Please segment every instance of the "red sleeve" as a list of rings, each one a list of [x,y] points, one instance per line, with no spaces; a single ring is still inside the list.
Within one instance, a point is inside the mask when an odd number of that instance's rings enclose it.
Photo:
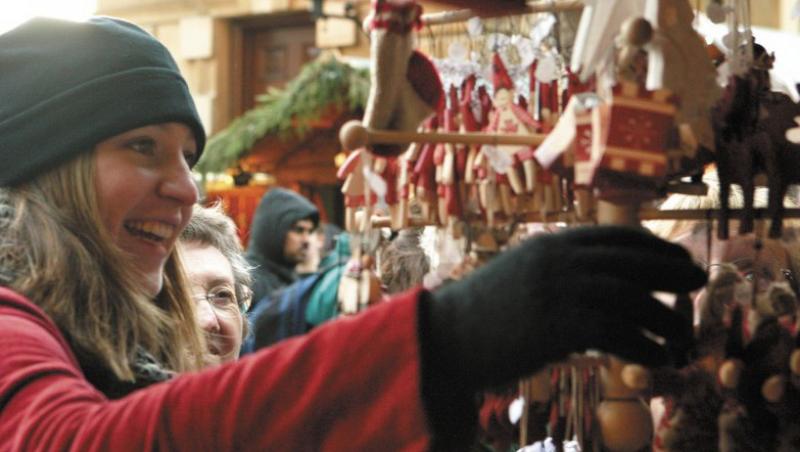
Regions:
[[[0,450],[193,450],[268,450],[275,451],[320,450],[427,450],[430,437],[421,401],[417,323],[418,290],[411,292],[350,319],[327,323],[305,337],[289,340],[234,363],[148,387],[119,400],[109,401],[86,381],[61,334],[37,307],[10,291],[0,288]]]

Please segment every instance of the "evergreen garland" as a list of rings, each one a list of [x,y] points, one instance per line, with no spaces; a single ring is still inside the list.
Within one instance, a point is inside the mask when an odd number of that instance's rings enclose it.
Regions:
[[[202,157],[194,168],[198,173],[221,172],[234,166],[238,160],[247,154],[258,140],[267,135],[277,135],[281,140],[303,139],[311,130],[311,124],[320,118],[323,113],[332,111],[357,112],[364,110],[369,90],[369,69],[357,69],[331,56],[323,55],[304,66],[299,75],[283,89],[272,88],[256,98],[258,105],[232,121],[228,126],[211,137],[208,141]]]

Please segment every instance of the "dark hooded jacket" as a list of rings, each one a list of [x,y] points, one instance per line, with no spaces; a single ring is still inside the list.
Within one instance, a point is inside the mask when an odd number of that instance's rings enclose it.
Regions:
[[[283,253],[286,234],[296,221],[310,219],[316,226],[320,220],[317,208],[305,198],[295,192],[280,188],[273,188],[263,196],[256,210],[250,229],[250,237],[246,253],[247,260],[253,267],[253,303],[251,309],[263,298],[274,291],[295,281],[298,277],[294,270],[295,264],[286,260]]]

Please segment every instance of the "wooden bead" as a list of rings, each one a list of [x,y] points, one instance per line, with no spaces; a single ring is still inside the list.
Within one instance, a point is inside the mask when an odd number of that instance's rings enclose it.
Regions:
[[[718,374],[720,383],[724,388],[733,389],[738,385],[740,376],[743,366],[742,362],[739,360],[727,360],[720,366]]]
[[[641,449],[650,443],[652,435],[652,421],[650,415],[649,408],[636,399],[623,401],[611,400],[606,400],[600,403],[596,413],[601,432],[603,444],[607,449],[613,452],[633,452]]]
[[[631,46],[641,47],[648,43],[652,39],[653,33],[653,29],[650,23],[645,19],[641,17],[630,19],[623,23],[621,32],[626,43]]]
[[[629,364],[624,366],[621,377],[626,386],[637,391],[642,391],[648,389],[650,385],[650,372],[644,367],[637,364]]]
[[[793,374],[800,377],[800,349],[795,349],[791,355],[790,360],[790,368]]]
[[[773,375],[764,382],[761,389],[762,395],[766,400],[772,403],[780,402],[784,395],[785,391],[785,378],[781,375]]]
[[[340,141],[344,149],[351,151],[365,147],[368,144],[369,136],[368,132],[359,120],[350,120],[341,127],[339,135]]]

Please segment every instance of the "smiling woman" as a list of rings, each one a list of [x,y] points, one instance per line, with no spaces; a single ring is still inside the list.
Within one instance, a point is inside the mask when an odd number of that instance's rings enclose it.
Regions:
[[[509,382],[571,353],[593,347],[654,365],[665,362],[666,351],[641,330],[675,341],[684,340],[680,317],[647,295],[655,289],[688,292],[706,279],[682,249],[633,229],[601,227],[552,235],[523,244],[460,281],[432,293],[414,289],[352,318],[326,323],[307,335],[260,351],[247,358],[195,373],[207,352],[232,361],[241,324],[220,324],[216,313],[234,309],[230,278],[237,269],[222,265],[224,276],[186,281],[177,240],[197,199],[189,168],[204,150],[205,134],[185,82],[166,48],[140,27],[105,16],[80,23],[36,18],[0,36],[0,285],[0,344],[0,450],[221,450],[387,450],[422,451],[442,444],[449,450],[466,450],[471,438],[475,393],[486,386]],[[206,274],[204,264],[221,257],[213,252],[193,256],[193,269]],[[307,237],[310,225],[299,223],[298,237]],[[210,332],[207,349],[198,322]],[[608,293],[617,295],[607,304],[597,298]],[[575,279],[574,263],[586,266]],[[619,311],[638,315],[620,318]]]

